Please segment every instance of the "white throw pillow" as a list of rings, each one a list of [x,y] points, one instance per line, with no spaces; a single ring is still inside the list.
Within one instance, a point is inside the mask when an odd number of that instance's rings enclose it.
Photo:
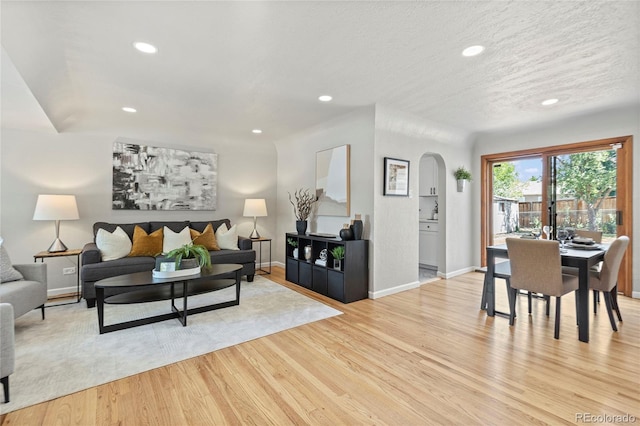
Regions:
[[[225,223],[224,223],[216,230],[215,234],[218,245],[220,249],[239,250],[237,243],[238,240],[237,229],[236,225],[233,225],[229,230]]]
[[[102,259],[104,261],[119,259],[127,256],[130,252],[132,247],[132,243],[129,237],[123,229],[119,226],[111,233],[102,228],[98,229],[96,236],[96,244],[101,253]]]
[[[181,231],[177,233],[173,231],[169,228],[165,226],[163,232],[163,252],[164,254],[168,253],[173,250],[187,244],[191,243],[191,237],[189,227],[187,226]]]

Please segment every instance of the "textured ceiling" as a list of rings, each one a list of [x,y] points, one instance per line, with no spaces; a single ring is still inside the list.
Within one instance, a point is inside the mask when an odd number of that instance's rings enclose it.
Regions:
[[[1,1],[1,36],[2,46],[57,131],[183,131],[228,138],[278,139],[365,105],[377,103],[469,132],[489,131],[531,125],[640,102],[640,7],[637,1],[525,1],[334,2],[314,1],[286,2],[185,2]],[[131,47],[135,40],[149,41],[160,48],[158,55],[142,55]],[[461,56],[462,48],[475,44],[486,45],[485,53],[472,59]],[[539,102],[553,96],[561,101],[552,107],[542,107]],[[326,104],[316,101],[319,94],[332,94],[335,101]],[[133,116],[119,110],[127,104],[139,109]],[[14,108],[12,100],[3,97],[3,110]],[[265,130],[260,136],[250,134],[253,127]]]

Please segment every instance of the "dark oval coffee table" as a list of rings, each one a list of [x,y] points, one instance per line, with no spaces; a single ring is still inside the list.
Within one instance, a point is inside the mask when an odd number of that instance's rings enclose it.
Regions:
[[[96,295],[96,302],[100,334],[163,321],[170,319],[178,319],[183,326],[187,326],[187,315],[219,309],[240,304],[240,285],[242,264],[216,264],[203,269],[199,274],[169,278],[156,278],[150,271],[127,274],[100,280],[95,283]],[[104,325],[104,304],[130,304],[152,302],[170,299],[171,312],[153,316],[114,324]],[[230,287],[236,285],[236,295],[235,299],[214,304],[187,309],[187,301],[189,296],[211,292]],[[129,291],[104,298],[105,288],[125,288]],[[175,299],[183,298],[183,307],[180,311],[175,305]],[[227,278],[231,274],[235,278]]]

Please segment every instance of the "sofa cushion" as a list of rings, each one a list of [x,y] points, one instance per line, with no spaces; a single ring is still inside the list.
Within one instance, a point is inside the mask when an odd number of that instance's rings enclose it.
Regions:
[[[183,246],[191,243],[191,239],[190,228],[187,226],[179,232],[174,232],[169,228],[165,226],[163,229],[163,247],[162,252],[166,254],[175,249],[179,248]]]
[[[229,219],[223,219],[221,220],[208,221],[200,222],[190,222],[190,228],[191,228],[202,233],[205,229],[207,225],[211,224],[213,227],[214,234],[223,223],[229,228],[231,227],[231,223]]]
[[[133,242],[133,246],[129,255],[129,257],[149,256],[155,256],[161,253],[163,249],[163,229],[161,228],[149,234],[140,227],[136,226],[134,231]]]
[[[132,246],[131,240],[124,230],[120,227],[118,225],[112,233],[104,229],[99,229],[95,238],[97,247],[100,251],[101,255],[103,261],[107,261],[121,258],[126,256],[130,253]]]
[[[23,275],[13,267],[11,261],[7,252],[4,247],[0,237],[0,283],[10,282],[19,280],[23,279]]]
[[[94,282],[101,279],[137,272],[150,271],[154,269],[155,265],[155,257],[127,257],[107,262],[102,262],[94,264],[84,265],[82,269],[82,279],[86,282]]]
[[[149,223],[147,222],[136,223],[126,224],[115,224],[103,222],[96,222],[93,226],[94,237],[97,236],[98,229],[104,229],[112,234],[118,226],[122,228],[132,241],[135,226],[140,226],[145,232],[149,233]]]
[[[233,225],[229,230],[226,225],[227,224],[222,224],[215,233],[216,239],[221,250],[222,249],[235,250],[239,250],[238,245],[237,226]]]
[[[229,263],[234,264],[242,264],[253,263],[256,258],[256,254],[254,250],[221,250],[219,251],[211,252],[211,259],[213,264]]]
[[[149,232],[154,232],[160,229],[164,229],[165,226],[172,230],[174,232],[178,232],[182,231],[185,227],[189,227],[189,221],[165,221],[163,222],[149,222]]]
[[[190,229],[190,236],[194,244],[202,245],[210,251],[216,251],[220,250],[215,235],[213,228],[213,226],[210,222],[205,228],[203,232],[200,232],[194,229]]]

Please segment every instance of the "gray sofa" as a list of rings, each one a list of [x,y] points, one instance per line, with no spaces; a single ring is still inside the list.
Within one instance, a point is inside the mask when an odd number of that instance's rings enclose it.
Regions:
[[[229,219],[194,222],[187,221],[155,222],[144,222],[125,224],[115,224],[103,222],[98,222],[93,225],[94,241],[86,244],[83,248],[81,255],[81,281],[83,297],[86,301],[88,308],[94,307],[96,295],[94,285],[96,281],[120,275],[153,270],[155,266],[155,257],[126,257],[114,260],[102,261],[100,251],[95,243],[95,237],[99,229],[104,229],[109,232],[113,232],[119,226],[128,234],[129,238],[133,238],[133,232],[136,225],[144,229],[146,233],[151,233],[166,226],[174,232],[180,232],[186,225],[202,233],[209,223],[213,224],[214,233],[224,222],[229,229],[231,225]],[[238,246],[240,250],[228,250],[210,251],[212,264],[230,263],[243,265],[241,274],[246,276],[249,282],[253,281],[255,274],[255,262],[256,254],[252,247],[251,239],[244,237],[238,237]],[[123,291],[123,289],[105,289],[105,296],[109,296]]]

